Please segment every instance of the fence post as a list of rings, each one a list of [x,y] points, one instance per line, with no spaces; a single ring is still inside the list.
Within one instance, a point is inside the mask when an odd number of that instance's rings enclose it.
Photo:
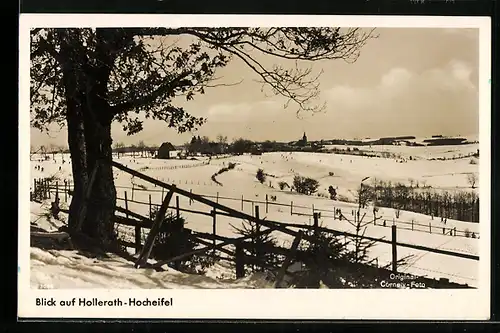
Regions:
[[[255,204],[254,201],[251,201],[252,208],[251,209],[252,214],[254,212],[254,208]]]
[[[151,194],[149,194],[149,217],[152,218],[151,216],[152,214],[152,203]]]
[[[254,254],[256,259],[259,259],[261,256],[261,250],[262,244],[260,240],[260,236],[257,236],[253,239],[254,243]],[[255,217],[258,221],[260,218],[259,206],[255,205]],[[260,223],[256,223],[256,233],[259,234],[260,232]]]
[[[135,253],[138,254],[141,250],[141,227],[139,226],[135,226]],[[129,210],[128,203],[127,191],[125,191],[124,194],[125,206],[126,211],[127,209],[126,215],[127,220],[129,218],[128,211]]]
[[[41,196],[44,201],[46,198],[46,186],[45,181],[42,177],[42,179],[40,179],[40,185],[42,194]]]
[[[161,198],[162,196],[162,202],[164,199],[164,187],[162,187],[162,193]]]
[[[266,199],[265,197],[266,203],[266,207],[265,205],[266,213],[267,215],[268,211],[268,194],[266,194]]]
[[[213,256],[215,260],[216,250],[216,217],[217,215],[216,210],[214,207],[212,211],[213,223],[213,231],[212,229],[213,235]]]
[[[46,188],[47,188],[48,195],[48,199],[51,199],[50,184],[50,182],[47,178],[46,182],[47,186]]]
[[[301,240],[303,235],[303,231],[301,229],[297,235],[294,240],[291,247],[289,252],[285,259],[285,260],[282,266],[279,271],[275,281],[274,288],[279,288],[281,287],[281,283],[286,273],[286,271],[296,253],[299,244]]]
[[[244,206],[244,199],[242,194],[241,199],[241,209],[243,212]]]
[[[141,227],[137,225],[136,227],[135,225],[135,248],[136,254],[141,252]]]
[[[244,253],[241,241],[236,243],[235,255],[236,273],[236,277],[237,279],[242,278],[245,276],[244,262]]]
[[[291,201],[290,210],[291,215],[293,215],[293,201]]]
[[[312,205],[312,210],[313,216],[315,213],[315,208],[313,203]]]
[[[259,207],[257,204],[255,207],[255,217],[258,221],[260,219],[259,215],[260,215],[259,211]],[[260,225],[258,222],[256,225],[256,231],[259,232],[260,232]]]
[[[456,235],[456,227],[454,227],[454,233],[453,231],[455,237]]]
[[[432,230],[431,223],[429,223],[429,233],[432,233]]]
[[[179,201],[179,197],[177,194],[176,199],[176,215],[178,221],[180,218],[180,208]]]
[[[136,184],[132,183],[132,191],[131,198],[132,202],[134,199],[134,191],[135,185]]]
[[[174,193],[175,186],[174,184],[163,201],[154,220],[153,224],[149,232],[144,245],[134,266],[137,268],[141,267],[146,262],[150,255],[154,244],[155,239],[161,230],[162,223],[164,222],[165,214],[167,210]]]
[[[192,205],[192,199],[190,196],[189,201],[189,205]],[[190,189],[190,194],[192,194],[192,189]]]
[[[411,223],[411,229],[413,232],[414,228],[414,221],[412,218]]]
[[[216,197],[216,203],[220,202],[219,201],[219,193],[217,190]]]
[[[126,211],[127,209],[126,215],[127,220],[129,218],[128,213],[128,206],[127,191],[124,191],[124,196],[125,206]]]
[[[317,237],[319,224],[319,216],[317,212],[314,212],[313,215],[313,221],[314,233],[315,237]]]
[[[57,201],[59,198],[58,185],[58,181],[56,181],[56,187],[55,200]]]
[[[67,181],[65,178],[64,183],[64,194],[65,202],[67,202],[67,191],[68,193],[67,185]]]
[[[397,229],[395,225],[393,225],[392,227],[391,225],[392,233],[392,243],[391,241],[392,247],[392,271],[393,273],[397,273],[397,254],[396,235]]]

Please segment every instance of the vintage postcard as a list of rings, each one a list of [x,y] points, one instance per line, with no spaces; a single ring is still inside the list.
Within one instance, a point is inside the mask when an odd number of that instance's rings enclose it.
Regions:
[[[486,17],[184,15],[20,15],[19,218],[18,312],[20,318],[308,319],[488,319],[490,302],[490,121],[491,22]]]

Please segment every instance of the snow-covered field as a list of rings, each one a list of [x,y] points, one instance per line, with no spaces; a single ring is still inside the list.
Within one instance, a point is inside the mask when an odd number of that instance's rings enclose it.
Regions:
[[[354,228],[350,223],[333,218],[333,209],[340,209],[349,219],[357,205],[349,202],[334,201],[317,196],[306,196],[278,188],[279,180],[291,183],[295,174],[316,178],[320,183],[319,193],[326,194],[329,184],[337,188],[338,195],[354,201],[354,192],[364,177],[409,184],[410,180],[438,189],[459,190],[471,189],[465,174],[479,172],[478,164],[470,164],[470,158],[443,161],[429,160],[429,156],[434,158],[456,154],[468,154],[477,150],[478,144],[460,146],[414,147],[394,146],[381,148],[423,157],[401,163],[393,159],[317,153],[268,153],[261,155],[230,156],[222,159],[174,160],[159,160],[121,155],[116,161],[150,176],[204,196],[208,196],[227,206],[241,210],[243,197],[243,211],[252,215],[255,205],[260,205],[260,217],[270,220],[301,224],[311,222],[312,209],[323,210],[320,224],[331,229],[354,232]],[[47,251],[31,247],[31,283],[33,288],[42,285],[60,288],[114,287],[119,288],[264,288],[270,286],[263,275],[252,275],[239,280],[233,279],[234,271],[223,263],[215,265],[203,276],[183,274],[167,267],[165,273],[145,269],[135,270],[132,264],[117,257],[99,261],[81,256],[72,251]],[[382,216],[376,225],[368,223],[365,235],[390,239],[393,222],[398,226],[397,236],[398,242],[418,245],[477,255],[479,250],[479,239],[442,235],[443,227],[447,233],[450,228],[465,230],[479,234],[479,224],[452,220],[447,220],[446,225],[438,218],[402,210],[397,220],[393,209],[381,208],[376,216]],[[436,278],[447,278],[451,281],[477,286],[479,262],[471,260],[398,247],[398,257],[413,255],[408,264],[398,269],[402,272]],[[129,202],[129,208],[144,215],[148,214],[149,195],[153,204],[161,204],[162,189],[115,169],[115,181],[119,198],[124,198],[125,190],[129,200],[143,203]],[[59,155],[46,161],[40,161],[38,156],[32,156],[31,179],[54,176],[61,181],[71,179],[70,157]],[[212,232],[211,217],[183,212],[187,222],[186,227],[201,232]],[[47,230],[55,230],[59,221],[51,222],[41,215],[47,208],[31,202],[32,222]],[[240,220],[217,216],[217,234],[224,236],[235,236],[234,226],[242,225]],[[380,266],[391,261],[391,245],[379,243],[371,249],[369,256],[377,259]],[[180,197],[180,207],[208,212],[211,207],[198,203],[190,204],[188,198]],[[230,162],[237,163],[236,168],[216,176],[222,187],[213,182],[210,177]],[[257,168],[261,168],[269,175],[264,185],[258,182],[255,176]],[[267,214],[265,204],[254,202],[265,201],[266,193],[269,197],[276,196],[276,202],[270,202]],[[121,234],[133,237],[133,230],[120,225]],[[289,237],[275,234],[285,245],[291,241]],[[373,217],[372,209],[367,207],[365,221]],[[293,216],[289,207],[293,201]],[[414,224],[414,230],[405,230],[411,228],[411,220]],[[38,170],[35,166],[42,166],[44,171]],[[123,201],[119,199],[118,204],[123,206]]]

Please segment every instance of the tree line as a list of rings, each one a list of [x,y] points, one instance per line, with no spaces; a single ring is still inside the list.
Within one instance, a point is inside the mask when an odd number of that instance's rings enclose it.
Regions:
[[[398,210],[405,210],[443,218],[471,222],[479,222],[479,198],[478,194],[472,191],[458,191],[454,192],[442,191],[437,191],[429,187],[417,187],[412,185],[408,186],[401,183],[393,183],[380,180],[375,182],[371,185],[361,185],[362,190],[357,192],[361,205],[365,206],[370,200],[377,206],[392,208]]]
[[[285,143],[267,140],[263,142],[257,142],[243,138],[236,138],[229,142],[227,136],[219,134],[214,141],[207,136],[193,136],[190,141],[184,144],[183,147],[186,151],[188,155],[193,155],[198,154],[207,155],[230,154],[239,155],[247,153],[278,152],[301,151],[305,151],[309,148],[313,151],[311,147],[296,147]],[[144,157],[154,156],[158,149],[158,145],[146,145],[143,140],[138,143],[127,146],[122,142],[114,143],[113,152],[118,154],[129,153],[139,153],[139,156]]]
[[[142,140],[137,144],[131,144],[130,146],[126,146],[123,142],[118,142],[114,145],[113,152],[119,156],[120,154],[129,153],[137,154],[142,157],[154,157],[159,147],[155,145],[148,146]]]

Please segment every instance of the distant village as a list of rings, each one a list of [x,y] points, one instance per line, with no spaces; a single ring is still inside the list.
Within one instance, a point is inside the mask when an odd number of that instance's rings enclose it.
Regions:
[[[432,136],[432,138],[423,140],[422,143],[415,142],[416,137],[412,136],[385,137],[377,139],[351,140],[340,139],[311,141],[308,140],[306,133],[305,132],[299,140],[287,142],[280,142],[267,140],[263,142],[256,142],[241,138],[237,139],[230,143],[227,142],[227,138],[219,136],[214,142],[207,137],[193,136],[190,142],[181,146],[175,146],[169,142],[162,143],[160,147],[146,147],[142,150],[137,147],[118,147],[113,150],[118,153],[133,152],[147,154],[151,157],[162,159],[185,159],[197,156],[211,156],[225,154],[241,155],[246,154],[260,155],[267,152],[293,152],[297,151],[308,152],[328,152],[331,150],[338,153],[338,148],[331,149],[327,146],[359,146],[390,145],[423,146],[460,145],[475,143],[471,142],[464,138],[452,138],[439,135]],[[345,152],[355,154],[361,151],[355,147],[346,149]]]
[[[114,145],[113,153],[118,154],[131,153],[144,157],[163,159],[186,159],[198,156],[214,156],[224,154],[240,155],[245,154],[260,155],[267,152],[314,152],[335,153],[371,156],[360,148],[364,146],[390,145],[419,146],[431,146],[460,145],[477,143],[458,137],[445,137],[441,135],[436,135],[416,143],[416,137],[410,136],[384,137],[376,139],[369,138],[352,140],[340,139],[309,141],[305,131],[299,140],[287,142],[280,142],[267,140],[263,142],[256,142],[242,138],[236,139],[229,143],[226,137],[219,135],[214,142],[207,137],[193,136],[189,143],[177,147],[170,142],[165,142],[159,146],[148,146],[142,140],[136,145],[127,146],[119,142]],[[53,153],[57,152],[66,153],[68,149],[56,148],[52,145],[48,148],[41,146],[36,152],[33,147],[31,153]],[[346,146],[345,150],[338,146]],[[479,151],[473,155],[479,155]]]

